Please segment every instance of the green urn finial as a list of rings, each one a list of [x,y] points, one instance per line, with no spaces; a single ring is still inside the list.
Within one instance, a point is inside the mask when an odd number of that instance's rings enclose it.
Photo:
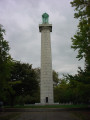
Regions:
[[[44,23],[44,24],[48,23],[49,15],[46,13],[45,12],[42,16],[42,23]]]

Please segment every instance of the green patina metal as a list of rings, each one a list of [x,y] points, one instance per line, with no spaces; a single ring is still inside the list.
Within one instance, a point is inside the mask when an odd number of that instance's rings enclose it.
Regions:
[[[48,23],[49,21],[48,22],[49,16],[47,13],[44,13],[42,16],[42,22],[44,23]]]

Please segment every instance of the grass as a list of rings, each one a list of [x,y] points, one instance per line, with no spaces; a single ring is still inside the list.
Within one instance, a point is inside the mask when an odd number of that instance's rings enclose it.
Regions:
[[[13,108],[87,108],[89,106],[87,105],[79,104],[81,105],[29,105],[25,106],[21,105],[14,106]],[[6,106],[5,108],[12,108],[10,106]]]
[[[20,113],[15,113],[17,112],[12,113],[8,113],[4,112],[6,113],[0,114],[0,120],[11,120],[11,119],[15,120],[19,117]]]

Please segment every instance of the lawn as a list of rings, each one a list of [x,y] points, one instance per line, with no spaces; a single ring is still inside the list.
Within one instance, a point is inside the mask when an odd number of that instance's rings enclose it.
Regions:
[[[18,105],[12,107],[14,108],[87,108],[89,106],[87,105],[82,105],[84,104],[76,105],[63,105],[57,104],[59,105],[24,105],[26,106],[22,105]],[[5,106],[5,108],[12,108],[9,106]]]

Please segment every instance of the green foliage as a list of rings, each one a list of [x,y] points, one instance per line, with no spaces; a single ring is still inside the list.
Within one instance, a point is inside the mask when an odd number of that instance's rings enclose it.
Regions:
[[[4,30],[2,25],[0,25],[0,101],[4,101],[6,99],[5,94],[6,96],[6,90],[9,86],[8,85],[8,80],[10,76],[11,62],[11,58],[9,54],[9,47],[8,43],[4,38],[5,32],[5,28]]]
[[[9,105],[11,102],[11,105],[17,104],[21,104],[21,105],[25,104],[29,104],[38,103],[40,102],[40,85],[39,87],[40,79],[40,68],[36,68],[34,69],[33,70],[32,65],[28,64],[15,61],[11,64],[13,64],[12,67],[11,72],[11,76],[8,82],[12,89],[12,91],[14,91],[14,93],[12,92],[11,94],[11,91],[8,91],[9,93],[8,92],[9,96],[10,100],[8,101],[10,101]],[[55,82],[57,83],[59,82],[58,73],[57,74],[54,70],[53,72],[53,77]]]
[[[58,74],[54,69],[53,71],[53,80],[56,84],[57,83],[59,82],[59,78]]]
[[[83,108],[81,109],[86,108],[88,108],[88,105],[86,104],[76,104],[78,105],[74,104],[61,104],[47,105],[35,105],[31,104],[33,105],[16,105],[12,107],[15,108]],[[11,106],[5,106],[5,108],[11,108]]]
[[[71,2],[73,8],[74,6],[75,8],[76,13],[74,15],[75,18],[78,19],[79,19],[78,31],[77,32],[72,39],[72,47],[75,51],[77,48],[78,52],[77,58],[82,59],[84,56],[86,64],[86,65],[90,66],[90,0],[73,0],[73,2]]]
[[[11,60],[9,53],[9,47],[8,43],[4,38],[5,30],[4,30],[2,25],[0,25],[0,79],[1,79],[5,80],[8,76],[9,70],[10,58]]]
[[[35,95],[34,97],[29,95],[28,95],[24,97],[24,103],[27,104],[33,104],[37,102],[35,99]]]
[[[90,98],[90,93],[89,95],[90,91],[90,79],[88,78],[86,77],[88,77],[87,72],[84,71],[80,68],[79,67],[78,74],[74,75],[69,75],[69,74],[63,77],[63,79],[61,79],[60,83],[55,87],[54,88],[54,96],[55,102],[64,103],[82,104],[81,103],[89,104]]]
[[[64,103],[68,103],[72,102],[72,91],[68,82],[67,83],[67,79],[66,81],[63,77],[63,79],[61,79],[59,84],[54,88],[54,95],[55,99],[54,97],[55,101],[55,102]]]
[[[14,96],[16,98],[14,99],[18,98],[19,100],[18,101],[16,100],[17,105],[18,104],[25,103],[25,102],[29,104],[29,103],[33,103],[32,102],[31,98],[29,101],[28,97],[31,96],[29,97],[34,99],[32,100],[36,102],[39,100],[39,85],[37,72],[35,71],[36,70],[31,67],[33,66],[25,63],[15,62],[14,62],[12,67],[10,81],[9,79],[9,84],[11,85],[13,90],[15,91],[15,95],[13,96],[11,93],[11,98],[12,100]],[[22,97],[23,98],[25,99],[19,99]]]
[[[15,104],[18,105],[24,105],[24,98],[21,94],[20,96],[16,96],[15,99]]]
[[[80,69],[79,68],[78,74],[73,76],[71,75],[66,76],[66,78],[71,82],[69,82],[71,89],[72,87],[73,97],[74,95],[73,99],[74,103],[89,103],[90,97],[89,93],[90,91],[90,79],[87,78],[87,72],[85,72]]]
[[[71,46],[74,50],[78,50],[78,52],[77,59],[78,57],[80,61],[84,56],[85,62],[85,68],[83,71],[80,67],[78,70],[78,74],[74,75],[70,75],[64,76],[64,78],[60,84],[55,88],[55,97],[56,101],[63,102],[71,102],[76,104],[77,103],[89,103],[90,101],[90,94],[89,96],[90,90],[90,0],[73,0],[73,2],[71,2],[72,7],[75,7],[76,14],[75,12],[74,17],[77,19],[79,19],[78,31],[77,32],[72,39],[72,46]],[[59,94],[56,95],[56,93],[57,93]]]

